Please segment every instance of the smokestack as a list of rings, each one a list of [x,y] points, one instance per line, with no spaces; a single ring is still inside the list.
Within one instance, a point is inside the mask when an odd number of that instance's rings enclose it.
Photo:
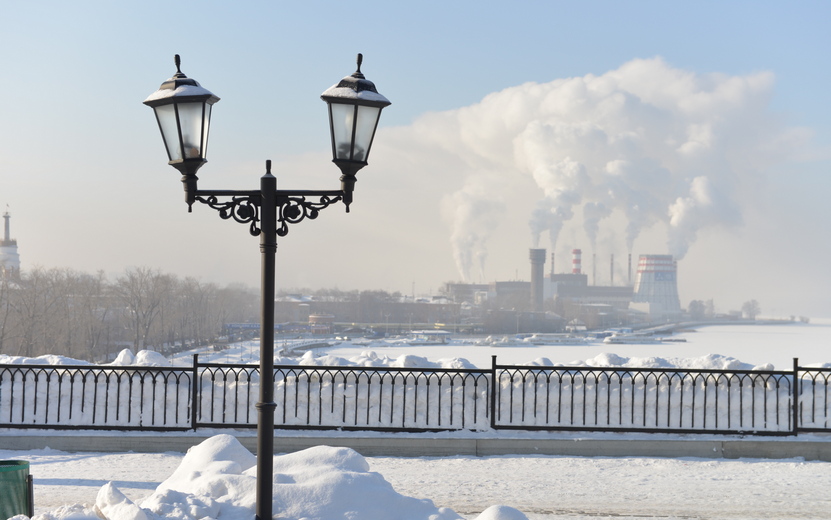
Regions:
[[[596,280],[596,255],[594,252],[592,255],[592,285],[597,285]]]
[[[572,252],[573,259],[572,262],[572,274],[582,274],[581,257],[582,252],[581,249],[573,249]]]
[[[630,252],[628,255],[628,284],[632,286],[632,255]]]
[[[543,312],[544,280],[544,265],[546,257],[546,249],[530,249],[531,271],[531,307],[534,312]]]
[[[551,262],[550,273],[552,280],[555,274],[555,254],[553,251],[551,254]]]
[[[610,259],[610,286],[614,286],[614,255],[612,252]]]

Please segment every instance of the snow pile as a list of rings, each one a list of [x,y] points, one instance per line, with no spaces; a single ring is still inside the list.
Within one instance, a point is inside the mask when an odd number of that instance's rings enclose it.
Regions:
[[[130,366],[136,362],[136,357],[129,348],[121,350],[112,363],[112,365],[117,366]]]
[[[710,354],[694,358],[630,357],[626,357],[611,353],[602,353],[594,357],[584,360],[577,360],[566,364],[553,362],[549,359],[544,357],[536,359],[527,364],[531,366],[554,367],[595,367],[600,368],[609,367],[648,369],[652,368],[679,369],[726,370],[742,371],[753,370],[774,370],[773,366],[769,364],[755,366],[751,364],[744,363],[732,357],[718,354]]]
[[[0,354],[0,365],[4,364],[27,365],[90,365],[91,363],[63,356],[55,355],[44,355],[33,358],[32,357],[14,356],[4,355]]]
[[[363,351],[358,355],[346,358],[329,355],[317,356],[311,351],[306,351],[299,361],[293,358],[276,358],[277,364],[297,364],[305,366],[354,366],[377,367],[423,368],[473,369],[477,368],[464,358],[451,358],[439,359],[435,362],[431,362],[425,357],[410,355],[403,355],[393,358],[383,355],[379,355],[374,351]]]
[[[710,354],[694,358],[630,357],[621,356],[613,353],[602,353],[592,358],[565,363],[556,363],[545,357],[538,358],[526,364],[533,366],[615,367],[632,368],[677,368],[731,370],[773,370],[773,366],[769,364],[756,366],[742,362],[732,357],[718,354]],[[477,367],[465,358],[444,358],[432,361],[425,357],[407,354],[396,357],[380,355],[373,350],[364,350],[357,355],[346,358],[328,354],[318,355],[311,351],[306,351],[300,358],[290,357],[275,357],[275,365],[323,366],[354,366],[377,367],[467,369],[473,369]],[[134,355],[130,349],[123,349],[113,362],[102,366],[171,366],[171,362],[161,354],[155,351],[143,350]],[[0,364],[37,365],[92,365],[92,363],[62,356],[46,355],[34,358],[0,355]],[[817,365],[828,369],[831,364]]]
[[[232,436],[219,434],[190,449],[172,475],[158,486],[155,492],[139,505],[134,503],[110,483],[100,489],[94,510],[80,505],[66,506],[52,512],[36,516],[33,520],[223,520],[250,520],[254,514],[256,497],[256,458]],[[431,500],[407,497],[397,493],[379,473],[369,471],[369,465],[363,457],[351,449],[320,446],[298,452],[274,457],[273,512],[276,517],[287,520],[323,520],[346,519],[377,520],[462,520],[461,516],[446,508],[437,508]],[[528,520],[524,514],[513,508],[499,505],[487,508],[477,520]]]
[[[170,361],[158,352],[146,350],[142,350],[135,354],[129,349],[123,349],[111,363],[97,366],[171,366]],[[58,355],[44,355],[32,358],[33,357],[12,356],[0,354],[0,365],[4,364],[27,365],[69,365],[90,366],[97,365],[87,361],[75,359],[70,357]]]

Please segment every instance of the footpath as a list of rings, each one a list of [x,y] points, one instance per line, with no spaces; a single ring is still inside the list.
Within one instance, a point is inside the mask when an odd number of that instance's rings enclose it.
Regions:
[[[799,459],[831,462],[831,434],[806,434],[785,437],[605,433],[501,434],[469,432],[448,434],[373,433],[302,431],[277,431],[274,440],[274,453],[289,453],[319,445],[349,447],[366,456],[423,457],[464,456],[534,455],[596,457],[647,457],[733,459],[745,458],[760,459]],[[257,449],[256,431],[250,430],[199,430],[194,432],[142,433],[129,432],[13,430],[0,430],[0,448],[10,450],[52,449],[70,452],[134,452],[138,453],[185,452],[191,447],[214,435],[228,433],[236,436],[246,448],[255,453]]]

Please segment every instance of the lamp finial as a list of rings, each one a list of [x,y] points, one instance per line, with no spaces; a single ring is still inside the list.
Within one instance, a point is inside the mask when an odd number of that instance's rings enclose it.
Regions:
[[[352,77],[361,79],[365,79],[365,77],[362,73],[360,69],[362,64],[363,59],[363,55],[360,53],[358,53],[357,58],[357,68],[356,72],[352,74]]]

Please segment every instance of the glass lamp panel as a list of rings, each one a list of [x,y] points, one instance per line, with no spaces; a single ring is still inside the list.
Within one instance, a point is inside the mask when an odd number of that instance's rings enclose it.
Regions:
[[[205,111],[204,120],[202,140],[202,156],[204,159],[207,155],[208,139],[212,104],[205,103],[204,107]]]
[[[333,142],[335,159],[341,159],[348,160],[352,159],[351,154],[351,145],[355,110],[355,106],[350,104],[335,103],[331,103]]]
[[[380,107],[362,106],[357,106],[358,112],[355,136],[353,159],[359,161],[367,161],[369,151],[380,112]]]
[[[180,128],[182,133],[182,139],[184,151],[184,159],[190,159],[203,157],[202,149],[203,127],[203,109],[204,103],[200,102],[178,103]]]
[[[178,161],[183,159],[181,152],[178,127],[176,118],[175,105],[170,104],[155,107],[155,111],[167,150],[170,161]]]

